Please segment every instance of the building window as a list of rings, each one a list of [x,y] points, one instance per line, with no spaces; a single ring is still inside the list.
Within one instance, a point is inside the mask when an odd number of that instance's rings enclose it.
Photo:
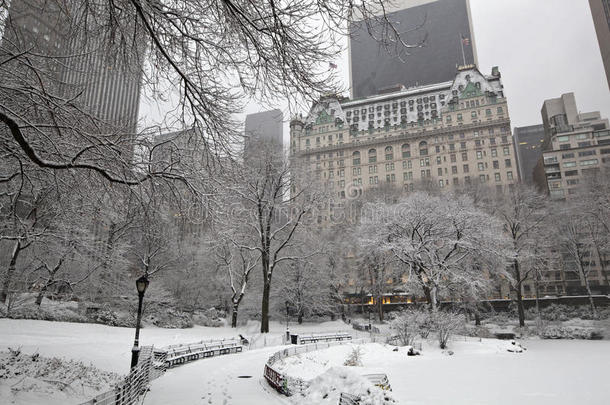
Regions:
[[[475,118],[477,117],[477,113],[476,111],[472,111],[471,114],[471,118]]]
[[[378,176],[373,176],[375,177],[369,177],[369,184],[373,185],[374,184],[378,184]]]
[[[420,156],[427,156],[428,154],[427,142],[425,141],[421,141],[419,145],[420,152]]]
[[[499,114],[503,114],[503,107],[498,107],[497,109],[497,113]]]
[[[588,160],[585,160],[580,162],[580,166],[585,166],[594,165],[598,164],[598,159],[592,159]]]
[[[408,161],[403,161],[403,168],[410,168],[408,169],[412,168],[412,161],[410,160]]]
[[[455,154],[451,154],[450,157],[450,161],[451,163],[455,163],[457,160],[456,156]]]
[[[393,163],[386,163],[385,168],[387,173],[387,171],[394,171],[395,169],[395,164]]]
[[[355,168],[357,167],[353,168],[353,176],[357,176],[361,175],[361,168],[359,167]]]
[[[557,141],[561,143],[564,142],[569,142],[570,140],[570,136],[559,136],[558,138],[557,136]]]
[[[492,114],[492,113],[491,109],[486,109],[486,116],[491,116]]]
[[[482,151],[476,151],[476,153],[477,159],[481,159],[483,158]]]
[[[509,147],[503,147],[503,152],[504,156],[506,156],[510,155],[510,151]]]
[[[409,158],[411,157],[410,146],[409,144],[403,144],[401,148],[402,152],[402,157],[405,158]]]
[[[500,173],[495,173],[495,180],[496,182],[500,182],[501,181],[501,177]]]
[[[461,154],[462,160],[462,161],[466,162],[464,161],[468,161],[468,156],[466,152],[465,152]]]
[[[452,174],[456,174],[458,173],[458,169],[457,166],[452,166]]]
[[[491,149],[491,156],[493,157],[497,157],[497,149],[493,148],[495,149]]]
[[[377,173],[377,166],[375,165],[373,166],[369,166],[369,174],[372,174]]]
[[[437,156],[436,159],[436,163],[440,165],[442,161],[441,158],[441,156]]]
[[[499,169],[499,161],[495,160],[497,161],[493,161],[493,168],[495,169]]]
[[[390,146],[389,146],[385,148],[385,159],[386,161],[391,160],[393,160],[393,148]]]
[[[437,170],[438,176],[442,176],[443,175],[443,171],[442,168],[438,168]]]
[[[386,182],[390,182],[394,183],[396,179],[395,176],[395,174],[390,174],[386,175]]]
[[[353,160],[353,165],[359,165],[361,164],[360,153],[361,152],[357,151],[352,154]]]
[[[576,167],[576,162],[564,162],[563,165],[564,168]]]
[[[461,113],[458,113],[457,116],[457,121],[459,122],[463,121],[463,117]]]
[[[478,170],[480,171],[484,171],[485,168],[483,163],[481,162],[476,166],[478,166]]]
[[[487,179],[486,176],[487,175],[482,174],[480,175],[479,176],[479,180],[481,183],[485,183]]]
[[[513,173],[512,171],[508,171],[507,174],[507,179],[509,180],[513,180]]]
[[[368,152],[368,157],[369,163],[373,163],[377,162],[377,154],[376,149],[370,149]]]
[[[444,187],[444,182],[443,180],[439,180],[439,187],[442,188]]]
[[[505,167],[508,168],[512,167],[512,163],[511,159],[505,159]]]
[[[470,165],[466,164],[464,165],[463,166],[463,172],[465,173],[469,173],[469,166]]]
[[[412,180],[413,178],[412,172],[406,172],[404,173],[403,174],[403,179],[406,181]]]

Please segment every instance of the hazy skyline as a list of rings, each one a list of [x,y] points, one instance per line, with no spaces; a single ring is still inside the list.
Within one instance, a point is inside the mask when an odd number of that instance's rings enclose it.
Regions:
[[[610,117],[610,97],[588,0],[470,0],[480,71],[489,75],[493,66],[499,66],[508,99],[512,127],[541,124],[540,110],[545,99],[560,97],[562,93],[574,92],[581,111],[600,111],[603,117]],[[349,81],[347,49],[335,62],[338,66],[337,70],[347,89]],[[142,114],[159,115],[166,104],[161,102],[159,106],[144,102],[141,110]],[[261,107],[255,102],[250,102],[243,115],[268,110],[272,107]],[[283,109],[285,118],[284,141],[288,142],[290,113],[281,104],[276,107]],[[308,111],[299,111],[305,115]]]

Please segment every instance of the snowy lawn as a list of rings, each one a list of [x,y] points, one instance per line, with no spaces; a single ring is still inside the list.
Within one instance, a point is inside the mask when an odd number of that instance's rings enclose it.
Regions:
[[[404,347],[395,352],[393,347],[377,344],[362,345],[362,368],[358,367],[360,373],[364,374],[382,371],[388,375],[397,403],[406,405],[421,404],[565,404],[581,403],[590,405],[610,403],[610,390],[607,385],[608,366],[610,362],[610,341],[561,341],[535,340],[525,341],[524,345],[528,350],[522,353],[510,353],[506,351],[507,342],[485,339],[480,342],[474,339],[455,338],[448,349],[455,353],[451,356],[431,344],[425,344],[421,356],[407,357]],[[276,365],[291,375],[308,379],[333,367],[342,365],[355,345],[345,345],[310,353],[287,359]],[[335,399],[329,397],[329,402],[319,402],[331,404]]]
[[[109,327],[104,325],[30,320],[14,320],[0,318],[0,350],[20,347],[24,353],[39,353],[45,356],[52,356],[81,361],[104,370],[126,374],[129,370],[130,359],[134,336],[134,328]],[[276,322],[270,324],[271,333],[261,336],[258,332],[260,325],[256,322],[250,322],[246,326],[235,329],[228,327],[207,327],[197,326],[187,329],[166,329],[150,326],[142,329],[140,335],[140,345],[166,346],[172,344],[189,343],[204,339],[236,337],[240,333],[251,339],[254,347],[275,346],[282,344],[282,338],[286,326]],[[348,326],[341,321],[317,324],[291,325],[291,331],[304,332],[349,330]]]
[[[106,325],[28,320],[0,319],[0,351],[20,348],[24,356],[38,353],[42,356],[78,361],[105,371],[123,374],[128,372],[134,335],[134,328],[110,327]],[[259,334],[259,323],[251,322],[237,330],[226,327],[217,328],[196,326],[188,329],[165,329],[149,326],[141,330],[140,343],[144,345],[166,346],[172,344],[189,343],[205,339],[226,338],[235,337],[240,333],[248,337],[252,343],[252,347],[274,347],[257,354],[255,350],[242,355],[248,365],[255,368],[252,372],[255,384],[262,374],[263,365],[272,352],[278,350],[275,346],[281,345],[286,326],[276,322],[271,323],[271,333],[263,335]],[[77,393],[72,390],[60,390],[57,385],[50,384],[44,381],[48,377],[42,376],[34,382],[28,379],[21,381],[21,378],[0,378],[0,404],[9,403],[20,404],[77,404],[88,398],[89,393],[93,394],[92,390],[81,390]],[[291,330],[302,333],[318,331],[334,331],[348,330],[348,326],[341,322],[329,322],[321,324],[308,324],[291,326]],[[223,373],[234,360],[220,359],[215,360],[217,372]],[[22,386],[28,383],[27,389],[12,394],[11,386],[17,382]],[[209,376],[209,360],[199,361]],[[6,365],[6,361],[0,358],[0,368]],[[172,375],[180,369],[174,369],[167,373]],[[258,390],[267,396],[258,384]],[[252,362],[252,357],[258,359]],[[36,374],[28,372],[24,374]]]

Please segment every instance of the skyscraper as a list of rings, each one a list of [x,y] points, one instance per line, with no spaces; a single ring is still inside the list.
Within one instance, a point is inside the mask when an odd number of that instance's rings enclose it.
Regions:
[[[513,133],[517,164],[519,169],[520,177],[523,182],[529,184],[533,184],[533,175],[534,169],[542,156],[542,149],[545,136],[544,126],[540,124],[526,127],[515,127]]]
[[[543,153],[535,169],[534,179],[539,189],[547,191],[552,198],[559,199],[577,198],[580,186],[587,177],[598,174],[610,164],[610,124],[608,119],[602,118],[599,112],[579,113],[573,93],[564,94],[559,98],[546,100],[543,105],[541,113],[545,132],[545,139],[543,147]]]
[[[42,56],[47,62],[44,78],[44,85],[67,99],[73,99],[86,112],[97,119],[102,120],[130,136],[136,132],[139,109],[143,59],[146,46],[144,41],[135,40],[129,44],[123,44],[111,51],[107,45],[108,36],[112,34],[97,26],[95,18],[90,18],[87,25],[79,26],[81,15],[95,12],[82,7],[77,1],[63,1],[19,0],[11,2],[6,27],[2,41],[3,52],[9,50],[17,53],[29,51]],[[132,33],[137,39],[140,35],[139,30],[134,27]]]
[[[596,30],[601,53],[605,68],[608,85],[610,88],[610,0],[589,0],[594,23]]]
[[[282,111],[278,109],[247,115],[245,123],[245,135],[244,158],[247,162],[249,156],[256,152],[257,145],[263,144],[267,146],[271,144],[277,153],[281,153],[283,149],[283,115]]]
[[[371,36],[364,22],[353,23],[350,27],[349,51],[351,94],[354,99],[375,95],[386,88],[399,86],[410,87],[453,81],[457,65],[477,65],[478,61],[472,25],[469,0],[399,0],[391,3],[386,10],[388,18],[401,34],[401,39],[410,44],[424,43],[421,48],[405,49],[389,53],[384,46],[376,39],[382,36],[383,26],[377,26]],[[422,27],[413,31],[418,26]]]

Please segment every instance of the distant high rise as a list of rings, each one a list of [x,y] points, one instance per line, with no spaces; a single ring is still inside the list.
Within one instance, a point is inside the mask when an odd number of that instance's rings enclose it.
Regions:
[[[274,145],[278,153],[281,153],[283,149],[283,115],[282,111],[278,109],[247,115],[245,123],[245,135],[244,158],[246,161],[250,155],[255,152],[256,145],[261,143]]]
[[[544,141],[544,137],[545,133],[543,124],[524,127],[516,127],[513,133],[517,164],[519,168],[520,177],[522,181],[528,184],[533,184],[533,171],[542,156],[542,149]]]
[[[608,85],[610,88],[610,0],[589,0],[592,14],[603,61],[605,68]]]
[[[418,43],[425,39],[424,47],[397,51],[400,56],[389,53],[373,36],[381,38],[382,32],[375,32],[371,35],[363,22],[357,22],[350,25],[351,36],[349,44],[351,95],[354,99],[375,95],[387,88],[399,85],[407,87],[421,86],[451,81],[455,78],[456,67],[460,65],[478,65],[478,61],[472,25],[469,0],[397,0],[388,5],[386,9],[390,22],[399,30],[404,41],[411,44]],[[412,30],[423,24],[419,30]]]
[[[560,98],[545,100],[541,111],[545,135],[543,153],[535,169],[534,180],[540,190],[547,191],[551,197],[556,199],[577,198],[579,187],[586,177],[596,175],[606,169],[610,163],[610,124],[608,119],[602,118],[599,112],[578,113],[574,93],[563,94]]]
[[[133,45],[127,44],[111,52],[106,49],[104,43],[110,33],[98,28],[93,20],[89,22],[86,29],[80,28],[73,23],[86,10],[76,1],[69,0],[55,1],[29,0],[11,1],[6,31],[2,40],[3,48],[18,52],[29,51],[48,56],[50,74],[45,76],[46,84],[67,98],[75,98],[82,108],[93,116],[119,128],[121,132],[132,134],[136,132],[139,109],[143,58],[146,46],[144,41],[135,40]],[[134,28],[133,35],[139,36],[139,30]]]

